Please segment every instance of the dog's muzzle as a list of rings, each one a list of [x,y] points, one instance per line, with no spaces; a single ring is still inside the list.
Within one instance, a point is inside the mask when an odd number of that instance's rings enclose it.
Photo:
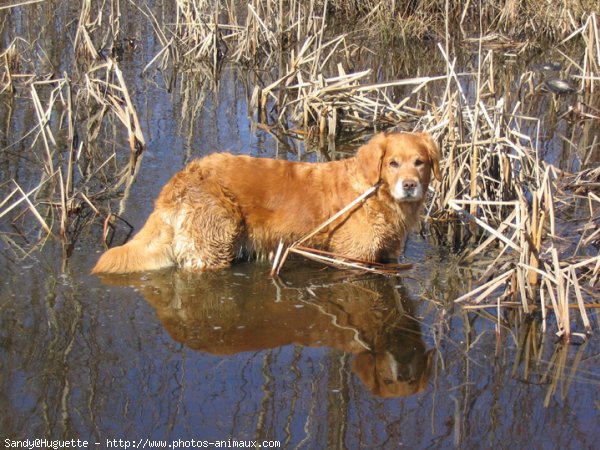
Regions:
[[[423,197],[423,189],[420,181],[416,180],[399,180],[392,191],[392,196],[398,201],[410,202],[411,201],[420,201]]]

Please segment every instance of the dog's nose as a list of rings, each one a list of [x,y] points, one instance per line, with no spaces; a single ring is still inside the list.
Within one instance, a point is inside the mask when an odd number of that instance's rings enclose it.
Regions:
[[[417,182],[413,180],[404,180],[402,185],[404,190],[409,191],[415,190],[417,186]]]

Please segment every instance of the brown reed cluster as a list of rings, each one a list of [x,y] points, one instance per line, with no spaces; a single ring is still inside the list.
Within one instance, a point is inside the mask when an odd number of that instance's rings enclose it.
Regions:
[[[26,135],[21,140],[27,142],[33,154],[42,153],[41,172],[35,175],[40,183],[26,192],[15,179],[7,180],[9,192],[0,203],[0,219],[12,213],[12,223],[18,237],[26,237],[26,226],[16,225],[23,220],[25,211],[29,211],[39,225],[38,243],[43,243],[48,237],[56,235],[60,238],[66,256],[70,255],[81,231],[100,216],[105,216],[107,227],[113,214],[98,204],[105,198],[110,197],[121,187],[132,183],[136,165],[145,148],[144,136],[122,72],[117,61],[118,55],[114,45],[118,41],[119,15],[117,8],[118,2],[113,2],[109,18],[110,30],[99,39],[101,43],[94,45],[91,35],[99,35],[102,28],[102,11],[95,11],[90,0],[82,2],[74,45],[74,54],[68,69],[60,75],[50,72],[40,74],[39,63],[40,55],[32,44],[18,37],[0,55],[5,64],[5,70],[0,75],[0,93],[27,92],[31,103],[27,106],[35,110],[35,121]],[[129,155],[118,152],[115,143],[107,145],[98,138],[108,131],[118,140],[128,142]],[[25,256],[29,250],[22,248],[8,232],[2,235],[17,253]]]

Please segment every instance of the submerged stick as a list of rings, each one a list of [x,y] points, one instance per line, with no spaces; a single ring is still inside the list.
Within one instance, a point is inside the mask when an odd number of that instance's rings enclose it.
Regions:
[[[335,267],[339,266],[362,270],[370,272],[385,274],[394,274],[401,270],[409,270],[414,266],[410,263],[403,264],[395,263],[386,264],[382,263],[365,261],[311,248],[297,246],[289,249],[289,252],[298,254],[312,260],[326,264]]]

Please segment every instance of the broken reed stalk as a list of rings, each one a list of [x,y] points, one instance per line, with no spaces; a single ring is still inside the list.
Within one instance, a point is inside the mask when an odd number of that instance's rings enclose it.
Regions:
[[[479,178],[478,168],[480,147],[475,144],[479,139],[480,126],[479,128],[480,121],[476,121],[472,130],[471,129],[472,139],[471,145],[470,190],[470,197],[474,199],[478,197],[479,193],[479,188],[478,184]],[[483,63],[482,58],[482,39],[483,35],[482,22],[482,17],[483,11],[479,10],[479,33],[480,37],[478,41],[478,59],[476,79],[476,95],[474,109],[474,115],[476,118],[479,114],[481,90],[481,85],[482,67]],[[477,206],[471,203],[470,210],[470,216],[475,216],[477,213]]]
[[[345,268],[388,275],[398,274],[399,271],[408,270],[412,268],[414,264],[408,263],[403,264],[395,263],[387,264],[367,261],[351,258],[320,250],[301,246],[288,247],[288,252],[297,254],[311,260],[318,262],[337,268]]]
[[[121,71],[115,61],[109,58],[109,62],[108,71],[114,71],[119,85],[119,89],[122,94],[122,98],[125,102],[125,107],[121,107],[120,103],[118,98],[110,96],[111,103],[117,116],[121,121],[128,131],[131,160],[130,165],[130,172],[133,176],[137,159],[145,149],[145,141],[136,111],[130,98],[127,86],[125,82]]]
[[[15,181],[14,183],[18,191],[22,195],[22,199],[27,203],[29,209],[45,231],[46,231],[47,235],[52,235],[52,231],[51,229],[37,209],[35,205],[31,201],[29,197]]]
[[[359,260],[351,258],[325,251],[302,246],[302,244],[308,241],[344,215],[350,213],[358,207],[372,195],[376,192],[380,185],[379,183],[367,190],[335,214],[315,228],[314,230],[293,243],[284,250],[284,243],[280,242],[274,258],[270,276],[278,275],[281,269],[285,263],[290,253],[295,253],[312,260],[324,263],[330,266],[357,269],[372,272],[389,274],[396,273],[401,270],[406,270],[411,268],[412,264],[384,264]]]
[[[507,112],[508,101],[489,95],[490,83],[477,83],[476,104],[471,104],[465,96],[460,85],[452,75],[453,66],[445,55],[448,66],[448,85],[445,98],[436,109],[453,124],[462,123],[461,142],[452,141],[444,143],[443,147],[457,149],[445,161],[444,172],[453,175],[444,180],[434,198],[436,204],[430,209],[440,211],[447,205],[459,216],[476,225],[488,237],[473,251],[464,255],[466,260],[484,252],[496,252],[492,245],[499,245],[500,253],[475,288],[458,298],[456,302],[472,304],[468,308],[499,308],[505,304],[519,304],[525,313],[530,312],[540,301],[543,312],[546,308],[554,310],[559,335],[568,339],[573,333],[571,325],[570,305],[576,300],[585,332],[590,332],[591,328],[586,312],[587,306],[598,293],[597,286],[589,283],[597,279],[600,256],[586,259],[579,266],[569,262],[564,252],[558,250],[557,224],[560,220],[556,206],[560,180],[554,167],[543,163],[537,152],[540,126],[539,120],[518,112],[522,102]],[[423,118],[424,128],[432,128],[440,122],[436,115]],[[505,260],[513,253],[513,258],[499,265],[501,255]],[[458,139],[452,129],[447,131],[447,136]],[[590,288],[586,291],[581,288],[584,284]],[[483,68],[479,68],[477,73],[484,73]],[[493,64],[491,57],[486,64]],[[532,130],[536,137],[531,139]],[[444,223],[449,223],[443,215]],[[500,301],[507,298],[510,302]]]
[[[47,0],[23,0],[25,1],[18,2],[10,5],[6,5],[0,6],[0,11],[12,8],[14,8],[29,5],[46,1]]]
[[[495,309],[498,307],[498,304],[467,304],[469,305],[461,305],[461,308],[467,310],[478,310]],[[522,309],[522,304],[519,302],[503,301],[499,303],[500,308]],[[591,310],[600,309],[600,303],[584,303],[583,307],[587,310]],[[582,306],[578,303],[571,303],[567,305],[569,309],[577,310],[581,310]],[[539,307],[535,305],[531,307],[533,312],[542,308],[541,304]],[[545,308],[554,309],[553,305],[545,305]]]

